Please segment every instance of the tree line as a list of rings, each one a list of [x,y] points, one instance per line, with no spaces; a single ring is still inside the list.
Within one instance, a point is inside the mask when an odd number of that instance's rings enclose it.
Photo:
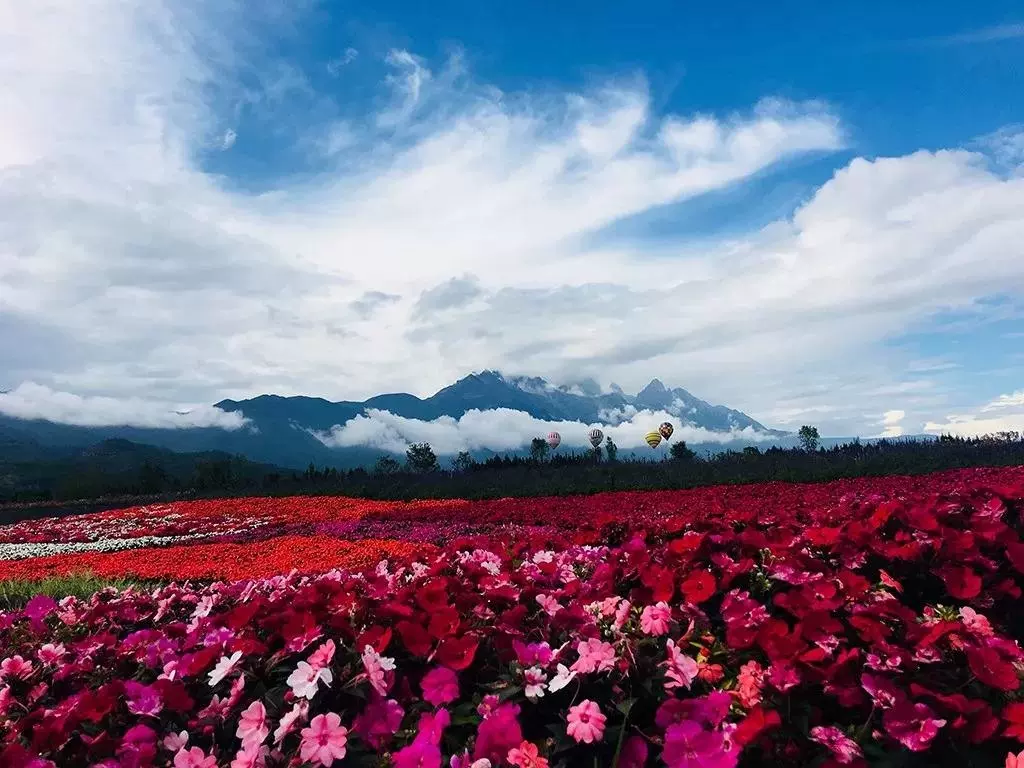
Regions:
[[[801,447],[761,449],[753,446],[701,457],[680,440],[674,443],[663,460],[621,459],[612,440],[593,451],[552,453],[542,439],[533,440],[528,456],[506,455],[479,461],[465,451],[443,464],[429,443],[410,445],[403,460],[393,455],[382,456],[372,468],[341,469],[311,465],[304,471],[270,470],[237,457],[199,463],[189,475],[174,474],[148,460],[134,475],[89,476],[82,484],[68,477],[60,488],[38,498],[77,499],[138,494],[169,499],[240,495],[338,494],[380,499],[443,498],[479,498],[533,495],[556,495],[617,490],[672,489],[704,485],[774,481],[816,482],[843,478],[900,474],[918,474],[954,468],[1024,464],[1024,438],[1018,432],[975,438],[945,436],[927,440],[888,439],[870,443],[853,442],[829,448],[820,447],[817,431],[810,427],[801,432]]]

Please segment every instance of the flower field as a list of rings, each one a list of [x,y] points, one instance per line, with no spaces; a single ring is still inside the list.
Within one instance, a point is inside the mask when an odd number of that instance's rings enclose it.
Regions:
[[[13,524],[0,528],[0,581],[83,574],[161,581],[155,589],[104,590],[87,599],[35,597],[22,609],[0,614],[0,766],[196,767],[367,766],[482,768],[507,765],[723,768],[734,766],[1024,766],[1024,654],[1018,642],[1024,632],[1024,468],[965,470],[927,476],[874,478],[815,485],[770,484],[556,498],[397,502],[318,497],[188,502]]]

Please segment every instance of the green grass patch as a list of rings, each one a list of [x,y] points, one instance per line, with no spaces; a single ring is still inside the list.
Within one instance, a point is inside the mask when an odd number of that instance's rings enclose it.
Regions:
[[[58,601],[66,596],[74,596],[81,599],[87,599],[100,590],[111,586],[120,589],[132,587],[149,589],[160,582],[122,578],[107,578],[95,576],[89,573],[83,573],[64,576],[54,576],[39,580],[14,580],[0,581],[0,610],[7,611],[18,610],[24,607],[30,599],[38,595],[46,595]]]

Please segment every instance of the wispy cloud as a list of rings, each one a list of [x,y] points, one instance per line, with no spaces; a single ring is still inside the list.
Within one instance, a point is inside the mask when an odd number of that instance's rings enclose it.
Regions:
[[[951,434],[963,436],[976,436],[996,434],[1002,432],[1024,432],[1024,389],[1008,394],[1003,394],[972,412],[949,415],[944,421],[927,423],[924,431],[935,434]]]
[[[1024,38],[1024,22],[1010,22],[955,34],[926,39],[933,44],[958,45],[980,44],[1003,41],[1020,39]]]

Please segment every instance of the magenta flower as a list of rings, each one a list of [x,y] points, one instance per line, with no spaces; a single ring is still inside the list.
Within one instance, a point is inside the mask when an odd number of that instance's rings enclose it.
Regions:
[[[404,709],[394,699],[385,699],[374,694],[364,711],[357,716],[353,724],[353,731],[374,748],[380,750],[394,735],[400,727],[404,716]]]
[[[497,706],[478,726],[477,739],[473,756],[475,760],[486,758],[497,764],[505,759],[509,750],[519,745],[523,740],[521,728],[518,721],[519,707],[513,704],[505,703]]]
[[[329,666],[335,654],[336,648],[334,641],[329,639],[308,657],[308,664],[314,669],[318,670]]]
[[[428,742],[417,739],[411,744],[405,747],[394,754],[394,768],[441,768],[442,762],[442,756],[439,747]]]
[[[194,747],[190,749],[183,748],[175,754],[174,763],[174,768],[217,768],[216,757],[212,755],[208,756],[200,747]]]
[[[347,743],[348,731],[341,723],[339,715],[333,712],[314,716],[309,726],[301,731],[302,740],[300,746],[300,756],[303,761],[318,763],[326,768],[330,768],[334,761],[343,759],[347,752],[346,747]]]
[[[876,705],[882,709],[890,709],[907,696],[888,678],[878,675],[874,675],[865,672],[861,676],[861,684],[865,691],[869,694]]]
[[[423,690],[423,697],[426,701],[435,706],[440,706],[455,700],[459,695],[458,675],[448,667],[438,666],[426,673],[420,682]]]
[[[706,731],[700,724],[693,721],[687,721],[669,727],[666,733],[662,756],[668,768],[733,768],[738,762],[739,749],[730,749],[721,733],[716,731]]]
[[[241,739],[243,749],[262,744],[269,734],[269,727],[267,723],[267,713],[263,702],[256,700],[240,715],[236,736]]]
[[[668,657],[666,661],[662,662],[659,666],[666,667],[666,675],[667,679],[664,685],[665,690],[669,691],[682,687],[689,689],[699,670],[696,660],[682,653],[673,640],[669,639],[666,645]]]
[[[648,754],[648,748],[646,740],[642,736],[636,735],[632,735],[624,741],[618,765],[618,768],[643,768],[647,762]]]
[[[601,740],[604,734],[606,717],[601,711],[597,703],[588,699],[570,708],[568,714],[567,734],[578,743],[585,743],[589,744]]]
[[[126,681],[125,686],[125,696],[127,700],[126,706],[130,713],[146,716],[156,716],[163,710],[163,702],[158,692],[154,687],[141,684],[135,681]]]
[[[552,661],[553,653],[550,645],[546,642],[525,644],[517,639],[513,641],[513,649],[515,650],[519,664],[524,667],[537,666],[546,666]]]
[[[897,740],[913,752],[925,751],[940,729],[946,724],[946,720],[934,718],[935,713],[925,704],[905,701],[884,712],[883,725],[888,735]]]
[[[667,603],[662,601],[652,606],[645,607],[641,615],[640,620],[641,630],[648,635],[657,636],[663,635],[668,632],[671,619],[671,610]]]
[[[580,642],[576,648],[580,658],[570,667],[574,671],[580,673],[588,673],[611,670],[614,666],[616,659],[615,649],[611,644],[600,640],[591,638]]]
[[[857,759],[863,756],[861,749],[857,743],[848,737],[844,733],[834,726],[818,726],[811,729],[810,734],[811,738],[831,750],[837,762],[844,765],[852,763]]]

